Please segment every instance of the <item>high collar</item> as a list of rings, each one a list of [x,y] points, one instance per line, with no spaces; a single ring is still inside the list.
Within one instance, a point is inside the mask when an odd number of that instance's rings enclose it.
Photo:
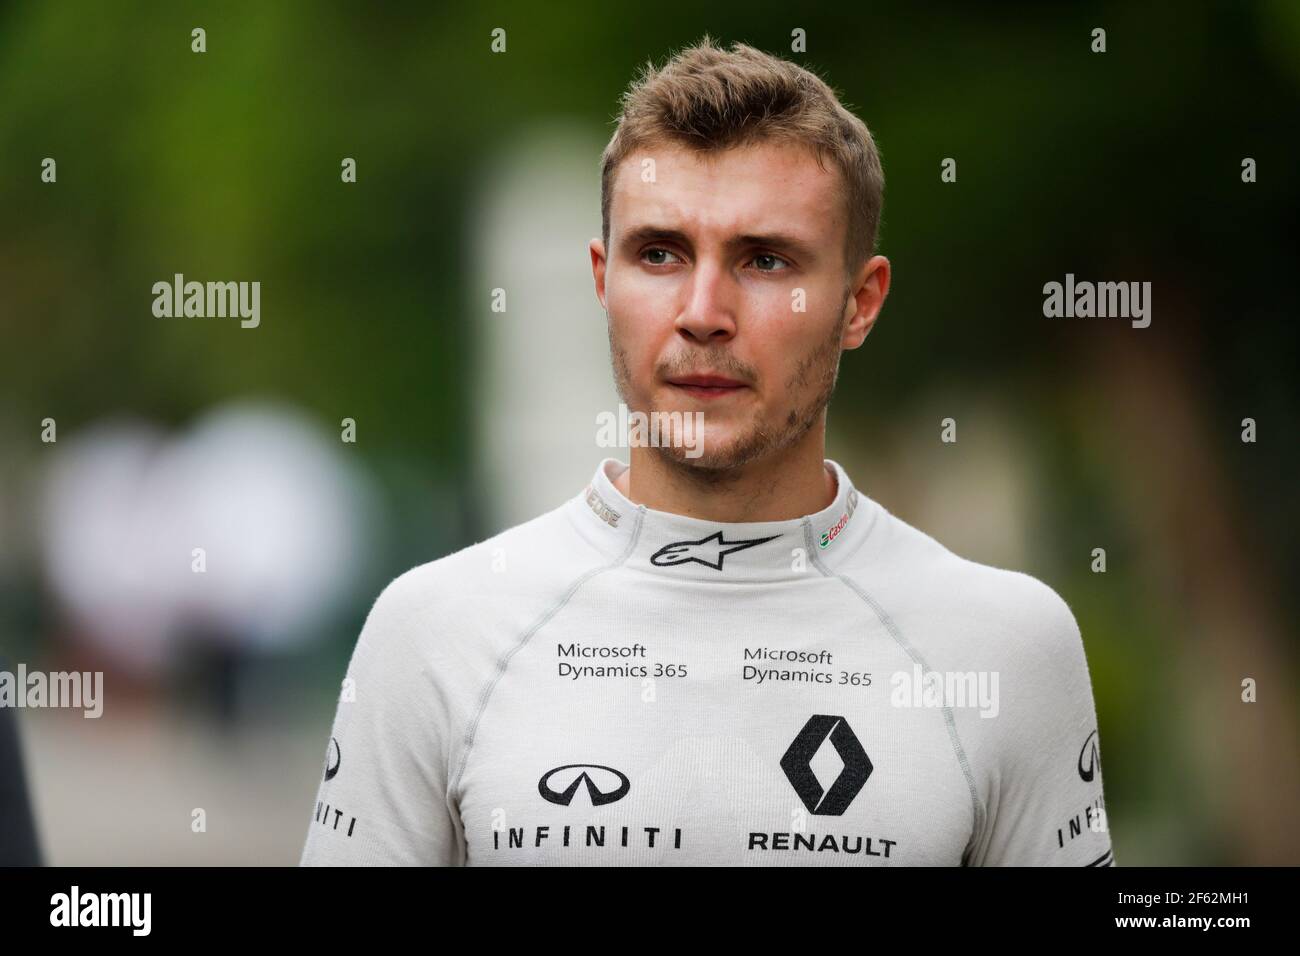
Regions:
[[[836,480],[836,494],[831,504],[817,513],[787,520],[756,522],[719,522],[656,510],[632,502],[618,490],[614,481],[629,466],[613,458],[603,459],[587,487],[568,504],[578,529],[593,545],[630,569],[682,580],[761,583],[803,579],[818,575],[817,564],[834,568],[864,540],[875,523],[880,508],[874,501],[858,493],[844,469],[834,460],[823,459]]]

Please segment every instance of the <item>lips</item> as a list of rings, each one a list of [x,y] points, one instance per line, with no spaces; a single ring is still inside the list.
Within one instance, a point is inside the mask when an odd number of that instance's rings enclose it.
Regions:
[[[707,399],[736,394],[747,387],[744,383],[724,376],[702,374],[678,377],[670,380],[669,384],[681,391],[694,397]]]
[[[677,385],[687,385],[701,387],[744,387],[744,383],[723,376],[713,375],[692,375],[671,379],[671,383]]]

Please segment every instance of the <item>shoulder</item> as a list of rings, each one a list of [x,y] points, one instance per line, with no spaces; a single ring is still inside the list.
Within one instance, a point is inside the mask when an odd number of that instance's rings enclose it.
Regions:
[[[1081,646],[1079,627],[1070,606],[1054,588],[1031,574],[981,563],[965,558],[883,508],[866,546],[860,549],[844,573],[865,588],[906,635],[914,635],[925,644],[1000,652],[1000,656],[1026,655],[1029,660],[1073,655]]]
[[[444,646],[461,638],[474,642],[483,635],[517,634],[527,621],[558,600],[578,577],[601,562],[601,557],[574,528],[570,501],[552,510],[446,555],[411,568],[391,580],[375,599],[364,629],[396,644],[413,642],[423,648]]]

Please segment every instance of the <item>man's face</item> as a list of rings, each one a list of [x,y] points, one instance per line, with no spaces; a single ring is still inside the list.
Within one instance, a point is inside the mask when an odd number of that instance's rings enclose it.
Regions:
[[[591,247],[597,292],[608,314],[611,354],[617,389],[631,411],[704,413],[703,455],[688,458],[685,448],[664,448],[658,452],[696,469],[727,471],[792,445],[820,425],[835,384],[841,350],[862,344],[888,287],[888,262],[876,256],[852,277],[845,274],[846,212],[838,169],[830,162],[823,169],[812,153],[798,146],[768,142],[705,155],[680,146],[652,146],[630,155],[616,172],[612,188],[609,249],[594,239]]]

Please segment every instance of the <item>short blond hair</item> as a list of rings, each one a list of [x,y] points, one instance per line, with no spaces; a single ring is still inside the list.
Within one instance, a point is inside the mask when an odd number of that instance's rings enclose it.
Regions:
[[[700,42],[675,54],[661,69],[650,63],[623,95],[617,128],[602,155],[601,199],[602,237],[608,250],[613,179],[620,164],[633,152],[653,144],[670,143],[708,152],[770,140],[800,144],[813,150],[820,165],[827,156],[837,165],[844,183],[847,208],[846,269],[851,272],[874,254],[883,203],[884,177],[877,147],[865,123],[842,105],[833,89],[808,69],[738,42],[728,50],[720,49],[707,34]]]

